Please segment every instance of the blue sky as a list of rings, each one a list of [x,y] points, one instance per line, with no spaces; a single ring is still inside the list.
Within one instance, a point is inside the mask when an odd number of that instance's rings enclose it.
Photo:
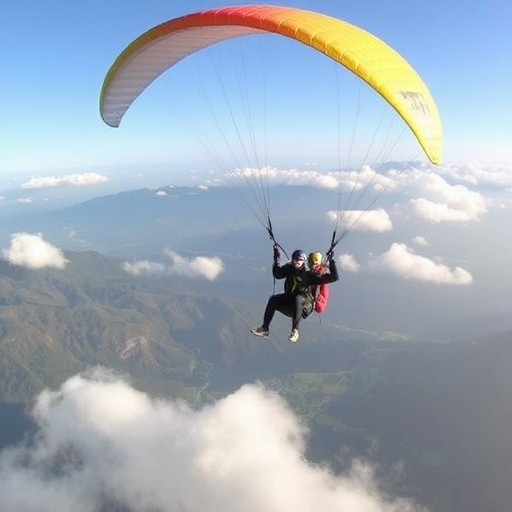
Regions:
[[[133,39],[156,24],[192,11],[240,2],[199,1],[195,2],[150,0],[135,2],[94,0],[70,3],[52,0],[9,0],[4,2],[0,20],[2,83],[0,99],[0,174],[5,179],[94,171],[105,172],[109,169],[133,169],[133,165],[154,164],[187,157],[175,151],[169,153],[169,136],[155,125],[155,132],[148,126],[138,126],[135,120],[115,130],[106,126],[99,116],[98,97],[105,74],[119,52]],[[512,5],[509,0],[482,2],[463,9],[457,0],[436,0],[422,4],[400,0],[384,2],[353,0],[344,1],[297,1],[280,1],[284,5],[315,9],[359,25],[387,42],[407,59],[424,78],[439,106],[444,128],[444,162],[512,161],[510,116],[512,112],[509,90],[512,79],[511,33]],[[314,79],[320,83],[329,80],[329,67],[315,69]],[[274,129],[290,130],[290,120],[279,118],[283,125]],[[148,106],[148,111],[138,110],[142,119],[153,112]],[[286,45],[278,52],[287,52],[291,46]],[[320,129],[312,125],[312,134]],[[178,146],[183,147],[182,140],[176,140]]]

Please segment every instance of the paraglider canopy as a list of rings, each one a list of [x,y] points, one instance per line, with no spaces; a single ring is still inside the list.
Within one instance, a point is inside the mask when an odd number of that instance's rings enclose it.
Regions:
[[[413,133],[431,163],[439,164],[441,160],[442,130],[437,107],[425,83],[407,61],[380,39],[362,29],[343,21],[320,13],[294,8],[266,5],[242,5],[206,10],[173,19],[151,29],[133,41],[117,58],[105,78],[100,97],[100,110],[102,118],[108,125],[116,127],[132,103],[158,76],[178,62],[197,51],[224,40],[252,34],[273,33],[290,38],[313,48],[342,65],[372,87],[396,110]]]

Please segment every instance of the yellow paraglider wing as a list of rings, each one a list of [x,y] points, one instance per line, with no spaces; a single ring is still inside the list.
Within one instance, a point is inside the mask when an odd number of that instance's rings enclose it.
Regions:
[[[366,82],[384,98],[399,114],[412,131],[431,162],[437,164],[441,162],[442,129],[437,107],[425,83],[407,61],[380,39],[362,29],[341,20],[311,11],[277,6],[247,5],[206,10],[170,20],[151,29],[133,41],[118,57],[107,74],[101,91],[100,110],[103,120],[110,126],[119,126],[121,119],[132,103],[150,83],[166,70],[190,54],[221,41],[240,36],[258,33],[273,33],[289,37],[313,48],[335,60]]]

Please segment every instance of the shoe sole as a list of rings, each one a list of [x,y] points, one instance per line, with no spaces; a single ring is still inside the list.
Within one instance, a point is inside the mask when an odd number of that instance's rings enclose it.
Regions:
[[[258,337],[267,338],[269,337],[269,334],[267,334],[255,332],[252,330],[251,329],[250,333]]]

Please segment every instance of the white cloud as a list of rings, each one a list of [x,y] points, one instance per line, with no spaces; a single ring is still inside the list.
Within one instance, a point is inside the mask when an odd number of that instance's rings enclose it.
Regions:
[[[182,403],[152,399],[105,370],[96,369],[92,374],[72,377],[56,391],[45,391],[39,396],[34,409],[39,431],[26,445],[11,447],[0,452],[0,502],[4,512],[21,510],[43,512],[92,512],[116,507],[139,512],[150,510],[200,512],[270,511],[279,512],[320,510],[324,512],[420,512],[421,508],[408,499],[386,496],[381,493],[372,466],[354,460],[351,470],[337,477],[325,467],[309,463],[305,456],[306,432],[301,423],[279,396],[256,385],[246,385],[227,397],[199,410],[193,410]]]
[[[512,183],[511,164],[507,164],[491,162],[482,163],[481,162],[466,164],[452,164],[440,166],[437,173],[445,175],[452,179],[472,185],[489,185],[504,189],[512,187]]]
[[[394,190],[399,183],[397,179],[394,171],[392,171],[387,175],[378,173],[369,166],[365,165],[359,169],[348,171],[339,171],[333,174],[339,179],[340,187],[350,192],[354,191],[365,190],[371,188],[380,193]]]
[[[376,258],[370,263],[370,267],[376,270],[380,270],[390,272],[402,277],[440,284],[457,285],[470,285],[473,279],[470,273],[461,267],[456,267],[452,269],[441,263],[416,254],[408,247],[404,244],[397,243],[393,243],[388,251]]]
[[[54,176],[46,177],[35,177],[26,182],[21,185],[21,189],[31,189],[52,188],[62,186],[81,186],[102,183],[108,181],[108,178],[97,173],[90,172],[88,173],[75,174],[58,177]]]
[[[217,257],[206,257],[202,256],[189,259],[183,257],[174,251],[166,248],[165,253],[170,260],[170,264],[168,265],[147,260],[141,260],[133,262],[122,262],[122,269],[134,276],[157,274],[174,274],[190,278],[205,278],[211,281],[215,280],[224,270],[223,261]]]
[[[122,269],[128,273],[134,276],[148,275],[155,274],[159,274],[164,273],[166,269],[165,265],[156,262],[152,262],[148,260],[140,260],[133,262],[123,262],[121,265]]]
[[[357,261],[353,255],[347,253],[339,256],[339,260],[340,264],[342,270],[353,273],[357,273],[361,269],[361,265]]]
[[[412,239],[413,243],[419,246],[425,247],[428,246],[428,241],[422,236],[417,236]]]
[[[327,215],[331,221],[339,221],[346,229],[350,230],[372,232],[386,232],[392,230],[393,226],[390,218],[387,212],[383,208],[371,210],[344,210],[341,214],[336,211],[329,211]]]
[[[430,222],[437,223],[448,221],[457,222],[465,222],[478,220],[481,214],[487,212],[486,208],[469,209],[457,208],[452,207],[449,203],[434,202],[424,198],[412,199],[411,202],[414,206],[417,213],[422,217]]]
[[[47,242],[43,240],[41,233],[33,234],[21,232],[11,235],[11,243],[8,248],[2,250],[3,258],[11,264],[25,267],[35,269],[50,267],[62,269],[68,262],[61,250]]]
[[[222,260],[217,257],[197,257],[190,259],[186,259],[168,248],[164,253],[171,259],[170,272],[187,277],[204,277],[209,280],[214,280],[223,272],[224,268]]]
[[[487,212],[490,201],[478,192],[472,191],[462,185],[451,185],[443,177],[431,173],[425,175],[421,182],[428,197],[410,199],[418,215],[433,223],[438,223],[446,221],[459,222],[475,221],[480,219]]]

